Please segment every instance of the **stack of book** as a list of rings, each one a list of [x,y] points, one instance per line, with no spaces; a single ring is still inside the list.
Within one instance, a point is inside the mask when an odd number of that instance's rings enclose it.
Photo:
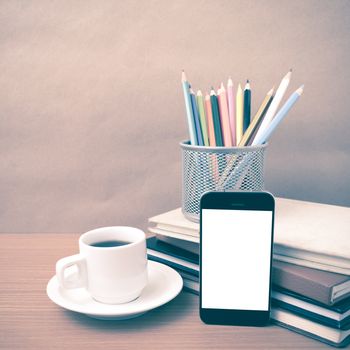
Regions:
[[[350,208],[278,198],[276,198],[274,245],[272,276],[272,300],[271,319],[279,325],[338,347],[344,346],[350,343]],[[155,235],[149,238],[147,243],[149,259],[166,264],[176,269],[183,278],[186,290],[199,294],[199,224],[186,219],[179,208],[156,216],[149,219],[150,224],[149,231]]]

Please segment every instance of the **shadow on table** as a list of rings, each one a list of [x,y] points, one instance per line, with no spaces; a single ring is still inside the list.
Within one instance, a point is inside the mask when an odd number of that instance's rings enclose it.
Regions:
[[[164,305],[148,312],[138,317],[127,320],[101,320],[92,318],[86,315],[66,310],[64,310],[65,316],[71,320],[71,321],[89,328],[91,328],[105,332],[114,332],[118,330],[134,332],[135,329],[144,330],[165,326],[172,322],[182,319],[188,315],[189,309],[196,309],[194,301],[195,296],[186,292],[181,292],[175,299]]]

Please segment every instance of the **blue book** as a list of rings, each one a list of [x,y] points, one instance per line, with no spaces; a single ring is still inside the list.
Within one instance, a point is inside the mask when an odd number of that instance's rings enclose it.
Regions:
[[[155,261],[159,262],[179,270],[186,272],[195,276],[199,276],[199,258],[197,254],[192,253],[185,250],[171,245],[166,243],[159,240],[155,237],[147,238],[147,254],[149,259]]]
[[[350,330],[350,297],[334,305],[330,306],[325,305],[304,296],[285,289],[279,288],[277,286],[273,286],[272,297],[272,304],[278,307],[291,311],[296,314],[319,323],[335,328],[346,330]]]
[[[291,312],[283,308],[280,308],[272,304],[271,313],[270,317],[273,322],[280,326],[284,327],[293,331],[301,334],[315,339],[323,342],[330,345],[338,347],[343,347],[349,344],[350,340],[350,330],[343,330],[327,326],[315,321],[307,319],[293,312]]]

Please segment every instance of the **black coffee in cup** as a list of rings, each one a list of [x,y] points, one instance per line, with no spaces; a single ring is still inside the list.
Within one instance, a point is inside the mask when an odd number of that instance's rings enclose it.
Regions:
[[[89,245],[92,245],[90,246],[102,248],[117,247],[126,245],[131,243],[132,242],[128,242],[119,240],[108,240],[104,241],[96,242]]]

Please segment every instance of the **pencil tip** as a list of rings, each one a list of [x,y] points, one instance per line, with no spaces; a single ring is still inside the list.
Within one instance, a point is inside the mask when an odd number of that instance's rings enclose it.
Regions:
[[[290,68],[289,72],[293,72],[291,71],[294,69]]]
[[[292,73],[292,69],[290,69],[284,77],[284,79],[288,79],[288,81],[291,77]]]
[[[248,78],[246,81],[248,84],[250,82]]]

